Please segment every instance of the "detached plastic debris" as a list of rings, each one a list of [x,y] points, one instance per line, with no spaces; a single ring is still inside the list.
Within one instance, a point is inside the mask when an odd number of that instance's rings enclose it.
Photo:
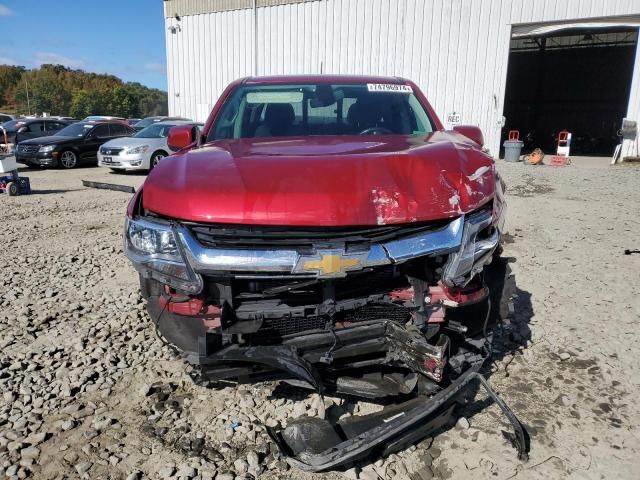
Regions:
[[[463,393],[466,386],[476,379],[480,383],[506,416],[514,430],[512,434],[503,432],[517,450],[519,459],[525,462],[528,458],[529,446],[529,437],[524,427],[513,413],[492,389],[484,377],[471,368],[448,387],[430,397],[420,396],[403,403],[386,407],[382,411],[369,415],[349,417],[334,423],[319,418],[303,417],[292,420],[285,428],[277,427],[267,429],[269,433],[290,465],[306,471],[316,472],[335,468],[367,457],[374,453],[381,456],[386,456],[422,439],[433,435],[450,423],[456,399]]]
[[[236,429],[240,426],[241,426],[241,422],[237,420],[234,419],[230,421],[229,428],[235,432]]]
[[[124,192],[125,193],[135,193],[135,188],[132,186],[126,185],[112,184],[103,182],[99,182],[84,180],[82,180],[82,185],[87,187],[99,189],[105,189]]]

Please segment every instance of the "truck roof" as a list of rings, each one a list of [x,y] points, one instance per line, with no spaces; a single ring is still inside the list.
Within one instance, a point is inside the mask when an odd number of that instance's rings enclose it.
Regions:
[[[368,83],[403,84],[408,83],[408,80],[398,77],[375,76],[367,75],[347,75],[325,74],[311,74],[309,75],[287,75],[259,76],[247,77],[243,83],[248,84],[277,84],[300,83]]]

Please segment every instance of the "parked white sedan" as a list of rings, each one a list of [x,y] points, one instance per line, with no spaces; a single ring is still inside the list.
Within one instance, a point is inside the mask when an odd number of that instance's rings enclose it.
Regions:
[[[171,121],[152,124],[131,137],[123,137],[109,141],[102,145],[98,152],[98,165],[116,170],[150,170],[163,158],[170,155],[171,151],[167,144],[167,137],[170,129],[177,125],[192,124],[199,129],[203,124],[186,121]]]

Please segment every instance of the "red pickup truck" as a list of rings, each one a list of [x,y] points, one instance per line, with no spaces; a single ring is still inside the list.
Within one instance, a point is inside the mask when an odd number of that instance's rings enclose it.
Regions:
[[[142,292],[160,336],[194,366],[194,378],[203,381],[253,381],[277,379],[322,391],[374,399],[412,394],[450,399],[461,390],[484,358],[490,292],[482,274],[500,247],[505,208],[503,189],[492,159],[483,149],[483,135],[477,127],[463,125],[447,132],[417,85],[401,78],[341,76],[285,76],[235,80],[222,94],[200,135],[190,126],[174,126],[167,142],[177,153],[164,159],[151,173],[129,204],[125,232],[126,253],[140,274]],[[311,470],[325,469],[359,455],[353,450],[338,449],[340,459],[307,458],[298,465]],[[286,444],[287,432],[273,433]],[[384,435],[377,433],[370,440],[384,441]],[[393,427],[395,421],[385,420],[384,427]]]

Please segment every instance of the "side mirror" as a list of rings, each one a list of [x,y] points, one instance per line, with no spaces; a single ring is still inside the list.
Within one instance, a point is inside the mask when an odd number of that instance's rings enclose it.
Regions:
[[[481,147],[485,146],[484,145],[484,139],[483,134],[480,128],[476,126],[470,125],[459,125],[452,127],[454,131],[470,139],[476,143]]]
[[[17,133],[24,133],[28,131],[27,127],[20,127],[17,131]]]
[[[178,151],[196,142],[194,125],[179,125],[170,129],[169,132],[167,142],[169,148],[173,151]]]

